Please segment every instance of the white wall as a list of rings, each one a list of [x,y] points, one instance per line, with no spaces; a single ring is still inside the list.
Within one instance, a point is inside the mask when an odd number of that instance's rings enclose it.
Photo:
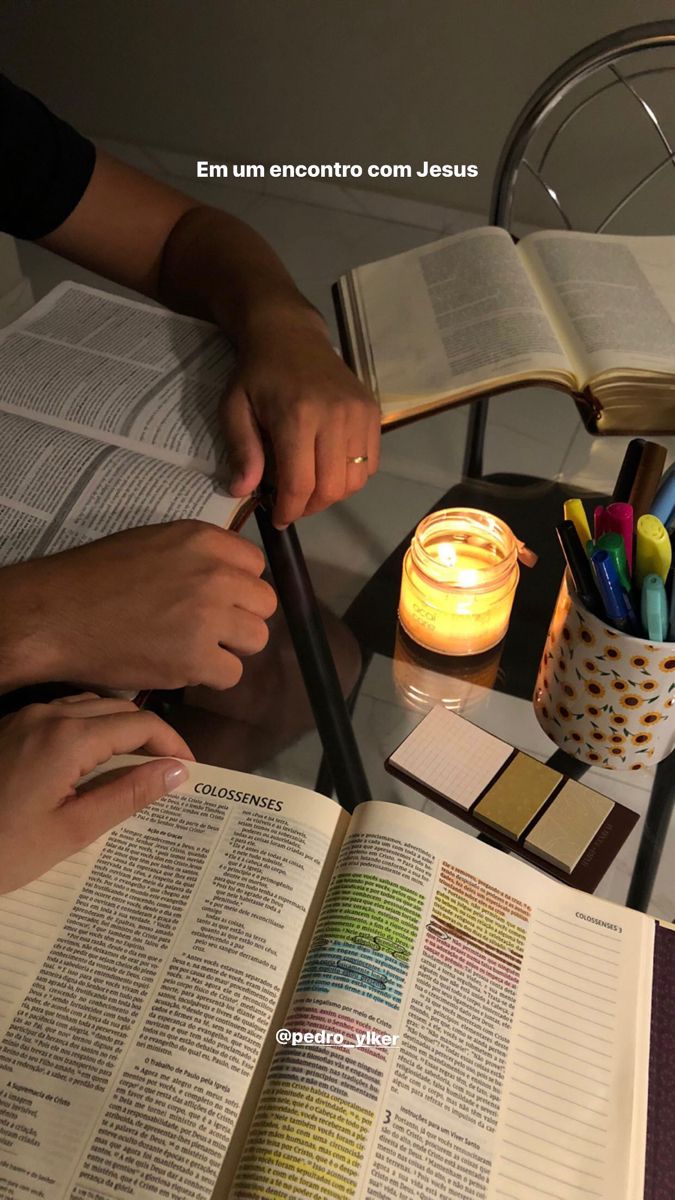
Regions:
[[[0,0],[0,68],[87,130],[101,136],[182,151],[217,160],[393,162],[476,162],[481,170],[477,182],[409,179],[386,185],[401,194],[474,211],[486,211],[492,174],[503,138],[525,99],[551,70],[580,47],[610,31],[642,21],[675,16],[675,0],[316,0]],[[622,123],[611,120],[606,170],[628,154]]]

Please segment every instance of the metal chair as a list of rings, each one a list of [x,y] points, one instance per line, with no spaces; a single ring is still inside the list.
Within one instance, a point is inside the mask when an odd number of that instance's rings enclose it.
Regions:
[[[657,115],[652,98],[646,99],[641,90],[646,81],[675,70],[675,57],[667,63],[662,52],[658,62],[652,52],[645,61],[643,52],[666,51],[675,49],[675,19],[630,27],[597,41],[570,58],[544,81],[521,111],[506,140],[495,175],[490,210],[490,223],[513,232],[518,194],[525,180],[531,181],[547,203],[546,226],[553,220],[564,229],[580,228],[573,218],[574,199],[569,186],[555,177],[553,158],[562,138],[572,136],[582,114],[588,117],[618,88],[644,120],[645,145],[652,138],[659,157],[620,196],[613,198],[600,219],[592,223],[593,232],[615,231],[617,218],[670,168],[675,169],[675,149],[666,132],[666,121]],[[487,397],[473,404],[469,416],[463,471],[465,478],[481,479],[489,404]],[[598,164],[604,162],[596,147]],[[598,186],[599,178],[589,182]],[[635,57],[643,54],[643,62]]]
[[[527,179],[543,198],[549,210],[537,224],[550,227],[552,217],[561,228],[573,229],[574,195],[551,174],[563,136],[574,131],[583,115],[591,118],[594,105],[618,94],[625,95],[645,123],[645,133],[654,140],[658,158],[615,198],[596,220],[582,222],[598,233],[607,230],[669,167],[675,173],[675,112],[673,116],[673,143],[666,132],[666,123],[656,115],[654,103],[641,92],[644,84],[675,70],[675,20],[637,26],[608,36],[583,50],[563,64],[540,86],[519,116],[506,141],[494,179],[490,222],[512,232],[515,223],[517,191]],[[507,636],[496,686],[529,700],[538,660],[560,578],[560,557],[550,535],[561,514],[563,500],[573,494],[561,484],[530,477],[504,474],[483,477],[483,457],[489,400],[475,402],[470,410],[462,481],[440,497],[435,509],[458,505],[485,508],[499,515],[522,535],[526,528],[529,544],[540,555],[535,580],[521,579],[518,602],[525,617]],[[396,608],[403,556],[412,536],[410,531],[353,601],[343,618],[361,644],[364,667],[362,678],[374,653],[392,658],[397,634]],[[643,830],[638,856],[626,903],[639,910],[647,907],[667,831],[675,793],[675,758],[674,754],[658,766]],[[588,767],[559,750],[549,760],[552,766],[575,778],[581,778]],[[325,754],[317,777],[317,790],[331,792],[332,767]],[[655,51],[671,50],[672,62],[655,61]],[[573,495],[586,495],[588,505],[605,500],[575,488]],[[623,60],[648,52],[648,60],[627,62]],[[349,703],[354,707],[360,686],[360,680]]]

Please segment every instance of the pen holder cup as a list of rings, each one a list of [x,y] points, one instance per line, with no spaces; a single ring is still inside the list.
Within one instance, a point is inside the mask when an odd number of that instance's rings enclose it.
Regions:
[[[541,727],[561,749],[587,763],[609,769],[634,770],[653,765],[665,758],[675,746],[675,642],[654,643],[617,631],[586,610],[563,577],[540,664],[533,699],[534,710]]]

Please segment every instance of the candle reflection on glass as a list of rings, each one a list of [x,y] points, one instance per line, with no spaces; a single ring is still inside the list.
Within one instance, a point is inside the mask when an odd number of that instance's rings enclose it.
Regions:
[[[510,529],[498,518],[478,510],[459,508],[442,510],[429,516],[418,526],[404,560],[398,619],[408,635],[425,648],[447,655],[473,655],[489,650],[501,641],[506,632],[519,575],[517,543]]]
[[[393,662],[393,677],[396,690],[408,708],[421,712],[427,712],[438,704],[458,713],[470,711],[484,700],[486,691],[493,689],[498,680],[503,642],[480,656],[448,658],[425,650],[411,640],[399,626],[397,630]]]

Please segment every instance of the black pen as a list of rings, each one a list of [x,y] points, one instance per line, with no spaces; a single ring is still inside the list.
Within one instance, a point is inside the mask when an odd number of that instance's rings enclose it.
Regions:
[[[667,448],[658,443],[649,441],[645,443],[628,501],[633,507],[635,528],[640,517],[650,513],[652,504],[659,486],[667,454]]]
[[[556,527],[556,530],[571,579],[577,596],[586,609],[599,616],[602,612],[601,598],[593,574],[590,562],[572,521],[566,520]]]
[[[626,449],[622,464],[617,477],[611,501],[618,502],[628,502],[642,457],[646,443],[643,438],[635,438],[630,441]]]

